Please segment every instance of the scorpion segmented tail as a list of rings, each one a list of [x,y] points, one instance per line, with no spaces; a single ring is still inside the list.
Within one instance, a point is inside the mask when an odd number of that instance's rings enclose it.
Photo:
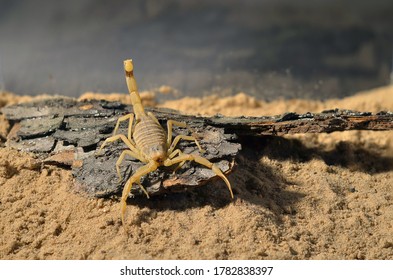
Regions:
[[[126,80],[127,85],[129,92],[131,96],[131,102],[133,106],[135,116],[137,120],[140,120],[140,117],[146,115],[144,108],[142,104],[138,90],[137,84],[133,73],[133,63],[131,59],[129,59],[124,61],[124,65]]]

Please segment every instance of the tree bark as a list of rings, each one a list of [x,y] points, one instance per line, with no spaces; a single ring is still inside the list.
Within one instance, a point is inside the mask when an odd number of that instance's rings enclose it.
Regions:
[[[118,102],[111,102],[100,100],[91,100],[79,101],[68,98],[56,98],[10,106],[0,109],[12,126],[5,145],[21,150],[34,153],[45,164],[54,164],[72,168],[75,179],[75,189],[91,196],[104,197],[121,192],[126,181],[143,163],[131,158],[126,158],[119,168],[123,178],[118,178],[115,165],[120,153],[127,147],[121,142],[109,143],[101,155],[96,154],[102,142],[111,135],[119,116],[132,112],[132,107]],[[318,114],[312,113],[301,114],[287,113],[277,116],[245,117],[228,117],[217,115],[209,117],[185,115],[171,109],[146,108],[153,113],[165,128],[168,119],[186,122],[198,137],[202,147],[206,152],[202,155],[219,166],[225,174],[234,170],[234,158],[242,148],[237,136],[257,136],[272,135],[281,136],[286,134],[307,133],[327,133],[348,130],[393,130],[393,112],[370,113],[336,109],[325,111]],[[181,191],[202,185],[217,177],[211,170],[194,163],[187,163],[177,171],[172,168],[161,168],[144,177],[141,182],[145,187],[150,195]],[[181,141],[178,147],[185,153],[200,153],[193,142]],[[119,133],[127,135],[128,121],[120,126]],[[185,129],[174,127],[174,135],[190,133]],[[131,194],[143,194],[136,185]]]

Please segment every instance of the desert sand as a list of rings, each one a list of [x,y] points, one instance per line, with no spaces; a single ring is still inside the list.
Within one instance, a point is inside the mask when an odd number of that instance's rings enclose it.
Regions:
[[[48,165],[43,166],[33,155],[7,148],[4,141],[10,128],[6,119],[0,113],[0,259],[393,259],[393,132],[357,131],[275,137],[248,138],[242,140],[243,149],[238,158],[236,171],[228,176],[236,197],[232,201],[224,184],[219,180],[192,191],[151,198],[137,197],[128,201],[127,217],[128,235],[121,224],[118,198],[100,199],[86,198],[72,191],[73,179],[70,170]],[[339,100],[314,101],[310,100],[280,100],[265,102],[241,93],[235,96],[222,98],[213,95],[202,98],[184,98],[157,104],[150,93],[143,94],[150,105],[173,108],[189,114],[247,115],[251,116],[280,114],[288,111],[303,112],[319,112],[324,109],[340,108],[374,112],[393,109],[393,86],[360,93],[354,96]],[[17,102],[29,101],[32,97],[0,92],[0,107]],[[99,98],[119,98],[127,103],[127,94],[95,96]]]

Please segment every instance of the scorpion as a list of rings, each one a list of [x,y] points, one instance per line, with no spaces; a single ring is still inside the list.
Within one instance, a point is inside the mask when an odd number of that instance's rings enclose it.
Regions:
[[[233,194],[230,182],[218,166],[211,162],[207,159],[199,155],[183,153],[180,149],[175,149],[180,140],[194,141],[201,153],[204,152],[195,136],[181,135],[177,135],[172,141],[172,129],[173,125],[190,130],[186,123],[173,120],[167,120],[167,134],[155,116],[150,112],[146,112],[142,104],[134,74],[134,68],[132,59],[124,60],[124,67],[127,86],[131,97],[131,101],[133,108],[133,113],[122,116],[118,119],[112,136],[106,139],[102,144],[98,152],[99,154],[107,143],[114,142],[118,140],[122,140],[128,148],[121,153],[116,163],[117,173],[121,182],[120,166],[126,156],[128,155],[146,164],[136,170],[127,181],[122,191],[121,204],[121,218],[123,225],[125,225],[126,201],[134,183],[138,185],[149,199],[149,194],[140,182],[141,178],[161,166],[170,166],[178,164],[174,172],[179,168],[187,161],[193,161],[209,168],[224,181],[228,188],[232,199],[233,199]],[[121,122],[129,120],[128,131],[127,137],[123,134],[117,134]]]

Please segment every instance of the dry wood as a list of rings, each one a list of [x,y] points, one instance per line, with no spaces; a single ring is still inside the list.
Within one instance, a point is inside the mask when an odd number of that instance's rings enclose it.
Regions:
[[[35,153],[45,163],[72,167],[75,178],[75,188],[92,196],[100,197],[118,193],[128,178],[142,163],[128,157],[121,166],[122,181],[118,182],[115,165],[120,153],[126,147],[120,141],[106,147],[103,155],[97,156],[96,152],[101,142],[111,134],[119,116],[132,112],[132,107],[120,103],[95,100],[78,101],[70,98],[56,98],[4,107],[1,111],[13,126],[7,137],[7,145],[16,149]],[[150,109],[164,126],[168,119],[185,122],[197,133],[203,148],[207,151],[203,156],[214,162],[225,172],[232,172],[234,159],[240,150],[242,145],[238,142],[238,136],[282,135],[300,133],[317,133],[350,130],[393,130],[393,112],[381,112],[374,115],[370,113],[335,109],[316,114],[311,113],[301,114],[291,113],[270,117],[226,117],[219,115],[208,117],[185,115],[171,109]],[[160,169],[143,178],[142,183],[151,195],[172,191],[183,191],[188,188],[200,186],[216,177],[212,171],[196,164],[187,163],[173,174],[173,169]],[[182,141],[178,147],[187,153],[199,153],[193,142]],[[178,134],[187,134],[187,130],[174,127],[174,137]],[[127,123],[123,123],[119,132],[126,134]],[[137,186],[132,193],[141,194]]]
[[[127,157],[120,168],[123,179],[119,182],[115,166],[117,159],[126,146],[120,141],[106,146],[102,155],[97,155],[97,151],[104,139],[111,135],[118,117],[132,111],[131,107],[120,103],[94,100],[90,101],[81,101],[65,98],[59,98],[36,102],[20,104],[3,108],[2,112],[13,126],[8,136],[7,145],[16,149],[35,153],[46,164],[55,164],[72,168],[75,179],[75,189],[92,196],[103,197],[120,192],[129,176],[144,163]],[[145,187],[150,195],[160,194],[164,192],[183,191],[188,188],[201,186],[216,177],[213,171],[193,163],[186,163],[183,167],[175,172],[175,168],[162,168],[144,177],[141,182]],[[189,126],[196,134],[202,147],[206,152],[203,156],[213,162],[224,172],[231,172],[234,166],[234,158],[241,148],[240,144],[235,142],[236,135],[224,133],[224,128],[205,125],[203,119],[187,122]],[[193,142],[181,141],[178,146],[184,153],[200,153]],[[187,129],[174,127],[174,137],[179,134],[187,135]],[[119,133],[126,134],[128,125],[125,121],[120,128]],[[164,127],[168,118],[162,113],[158,118]],[[178,115],[171,111],[172,120],[180,120]],[[133,190],[133,194],[142,194],[137,185]]]

